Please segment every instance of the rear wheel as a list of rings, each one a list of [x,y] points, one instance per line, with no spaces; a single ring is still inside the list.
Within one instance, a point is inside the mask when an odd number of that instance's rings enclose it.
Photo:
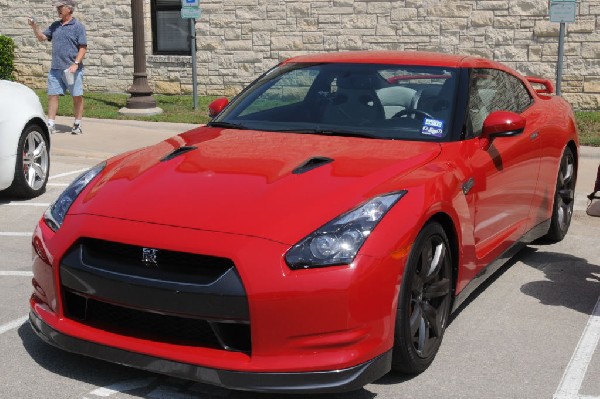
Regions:
[[[559,242],[565,237],[571,223],[574,205],[574,200],[576,177],[576,171],[574,154],[570,148],[566,147],[562,156],[558,173],[552,213],[551,224],[548,233],[543,237],[543,241],[552,242]]]
[[[48,178],[50,157],[48,150],[48,142],[43,130],[39,125],[34,124],[26,127],[22,133],[18,143],[16,164],[13,182],[8,191],[12,194],[24,198],[32,198],[40,195],[45,191]]]
[[[395,336],[392,365],[393,370],[404,373],[416,374],[425,370],[433,361],[438,351],[445,330],[447,325],[451,302],[452,270],[451,252],[447,236],[441,225],[435,222],[431,222],[426,225],[417,236],[410,253],[406,266],[401,287],[396,318]]]

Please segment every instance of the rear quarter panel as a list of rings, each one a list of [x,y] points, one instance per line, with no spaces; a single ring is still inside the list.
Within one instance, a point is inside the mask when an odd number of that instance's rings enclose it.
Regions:
[[[579,139],[574,114],[570,105],[562,97],[539,95],[531,109],[527,123],[534,124],[539,132],[539,138],[540,168],[536,190],[532,203],[532,221],[533,226],[551,217],[553,198],[556,187],[556,182],[561,156],[566,146],[570,144],[575,151],[575,157],[578,158]]]

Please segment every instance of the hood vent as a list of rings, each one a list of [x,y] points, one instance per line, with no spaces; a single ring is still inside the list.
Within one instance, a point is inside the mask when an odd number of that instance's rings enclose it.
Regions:
[[[329,163],[333,162],[333,159],[325,157],[314,157],[307,160],[299,166],[292,171],[293,174],[302,174],[316,168],[320,167]]]
[[[172,159],[187,152],[197,149],[197,147],[193,146],[183,146],[176,149],[161,159],[161,163]]]

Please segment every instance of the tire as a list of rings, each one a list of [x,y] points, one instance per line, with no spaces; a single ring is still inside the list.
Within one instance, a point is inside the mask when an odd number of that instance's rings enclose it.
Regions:
[[[448,321],[452,296],[452,267],[451,250],[447,236],[441,225],[435,222],[430,222],[419,233],[411,249],[405,269],[400,292],[396,317],[395,336],[393,349],[392,370],[408,374],[415,374],[425,371],[433,361],[439,349]]]
[[[568,231],[573,215],[576,174],[575,158],[571,149],[566,147],[561,158],[557,179],[550,227],[546,235],[541,240],[546,243],[555,243],[563,240]]]
[[[31,198],[36,197],[45,192],[49,174],[50,159],[48,143],[48,139],[42,127],[36,124],[32,124],[25,127],[18,142],[17,155],[15,166],[15,172],[12,185],[7,191],[13,195],[22,198]]]

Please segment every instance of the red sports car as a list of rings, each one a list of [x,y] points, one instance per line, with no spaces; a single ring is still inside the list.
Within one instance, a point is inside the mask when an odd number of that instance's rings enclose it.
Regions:
[[[393,370],[419,374],[433,362],[452,312],[485,277],[532,240],[561,241],[571,222],[578,158],[578,138],[572,110],[547,80],[524,77],[497,62],[468,56],[399,52],[354,52],[303,56],[286,60],[261,76],[230,102],[221,98],[210,104],[212,122],[150,147],[124,154],[97,165],[74,181],[48,209],[34,231],[33,291],[29,321],[41,339],[65,350],[165,374],[235,389],[280,392],[327,392],[355,390]]]

